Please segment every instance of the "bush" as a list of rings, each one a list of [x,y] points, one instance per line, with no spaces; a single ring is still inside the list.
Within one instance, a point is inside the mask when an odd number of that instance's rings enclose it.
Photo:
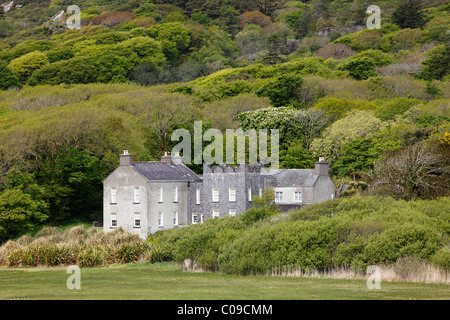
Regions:
[[[258,90],[256,94],[261,97],[269,97],[272,105],[276,107],[289,106],[299,106],[299,98],[300,88],[303,81],[301,77],[297,75],[293,74],[288,74],[280,76],[274,81],[267,84]]]

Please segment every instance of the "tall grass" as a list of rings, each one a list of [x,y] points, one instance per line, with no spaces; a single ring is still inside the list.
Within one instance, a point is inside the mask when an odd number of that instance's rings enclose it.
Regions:
[[[0,265],[13,266],[53,266],[77,264],[83,267],[89,267],[114,263],[126,263],[136,261],[142,261],[155,262],[161,259],[158,246],[154,244],[141,241],[137,235],[125,232],[120,228],[111,232],[105,233],[98,228],[79,225],[66,229],[51,227],[45,227],[33,236],[25,235],[15,241],[10,240],[0,247]]]

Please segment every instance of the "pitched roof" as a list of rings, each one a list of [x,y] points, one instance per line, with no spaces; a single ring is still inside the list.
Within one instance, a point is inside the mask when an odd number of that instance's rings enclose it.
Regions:
[[[280,187],[301,186],[313,186],[319,176],[315,174],[315,169],[280,169],[275,171],[268,173],[277,180],[276,186]]]
[[[201,178],[183,164],[175,165],[171,165],[167,163],[163,162],[133,162],[133,168],[148,180],[155,180],[159,181],[163,180],[174,181],[190,181],[201,180]]]

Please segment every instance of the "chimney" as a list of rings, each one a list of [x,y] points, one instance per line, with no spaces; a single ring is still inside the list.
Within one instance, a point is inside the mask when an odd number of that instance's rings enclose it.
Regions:
[[[131,166],[133,161],[132,160],[132,155],[128,153],[128,150],[124,150],[124,153],[120,155],[120,166]]]
[[[184,157],[180,156],[179,152],[175,152],[171,157],[172,163],[174,165],[179,165],[183,164],[183,158]]]
[[[164,156],[161,157],[161,162],[164,162],[170,165],[174,164],[172,162],[172,157],[170,155],[169,156],[167,152],[165,152]]]
[[[320,157],[318,162],[315,163],[315,174],[319,176],[328,176],[329,174],[329,163],[325,161],[324,157]]]

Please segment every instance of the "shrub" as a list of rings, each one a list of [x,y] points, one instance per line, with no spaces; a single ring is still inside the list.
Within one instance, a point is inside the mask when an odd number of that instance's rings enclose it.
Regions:
[[[106,263],[108,255],[106,254],[108,253],[104,246],[90,246],[83,250],[79,253],[77,258],[77,262],[80,267],[90,267],[102,265]]]
[[[391,62],[391,58],[385,53],[381,51],[377,50],[367,50],[352,57],[348,59],[348,60],[340,69],[349,71],[350,76],[358,80],[364,80],[377,75],[377,72],[375,71],[375,67],[381,67],[387,65]]]
[[[277,107],[286,106],[299,106],[299,96],[300,88],[303,82],[302,77],[294,74],[289,74],[285,75],[279,76],[276,80],[265,85],[256,92],[257,95],[261,97],[269,97],[270,100],[273,106]]]
[[[446,270],[450,270],[450,251],[448,247],[444,247],[439,250],[431,257],[431,261],[436,265]]]
[[[33,52],[29,53],[11,61],[9,67],[18,75],[20,83],[25,83],[27,79],[31,76],[33,72],[42,68],[49,63],[48,59],[45,53],[38,51]]]

